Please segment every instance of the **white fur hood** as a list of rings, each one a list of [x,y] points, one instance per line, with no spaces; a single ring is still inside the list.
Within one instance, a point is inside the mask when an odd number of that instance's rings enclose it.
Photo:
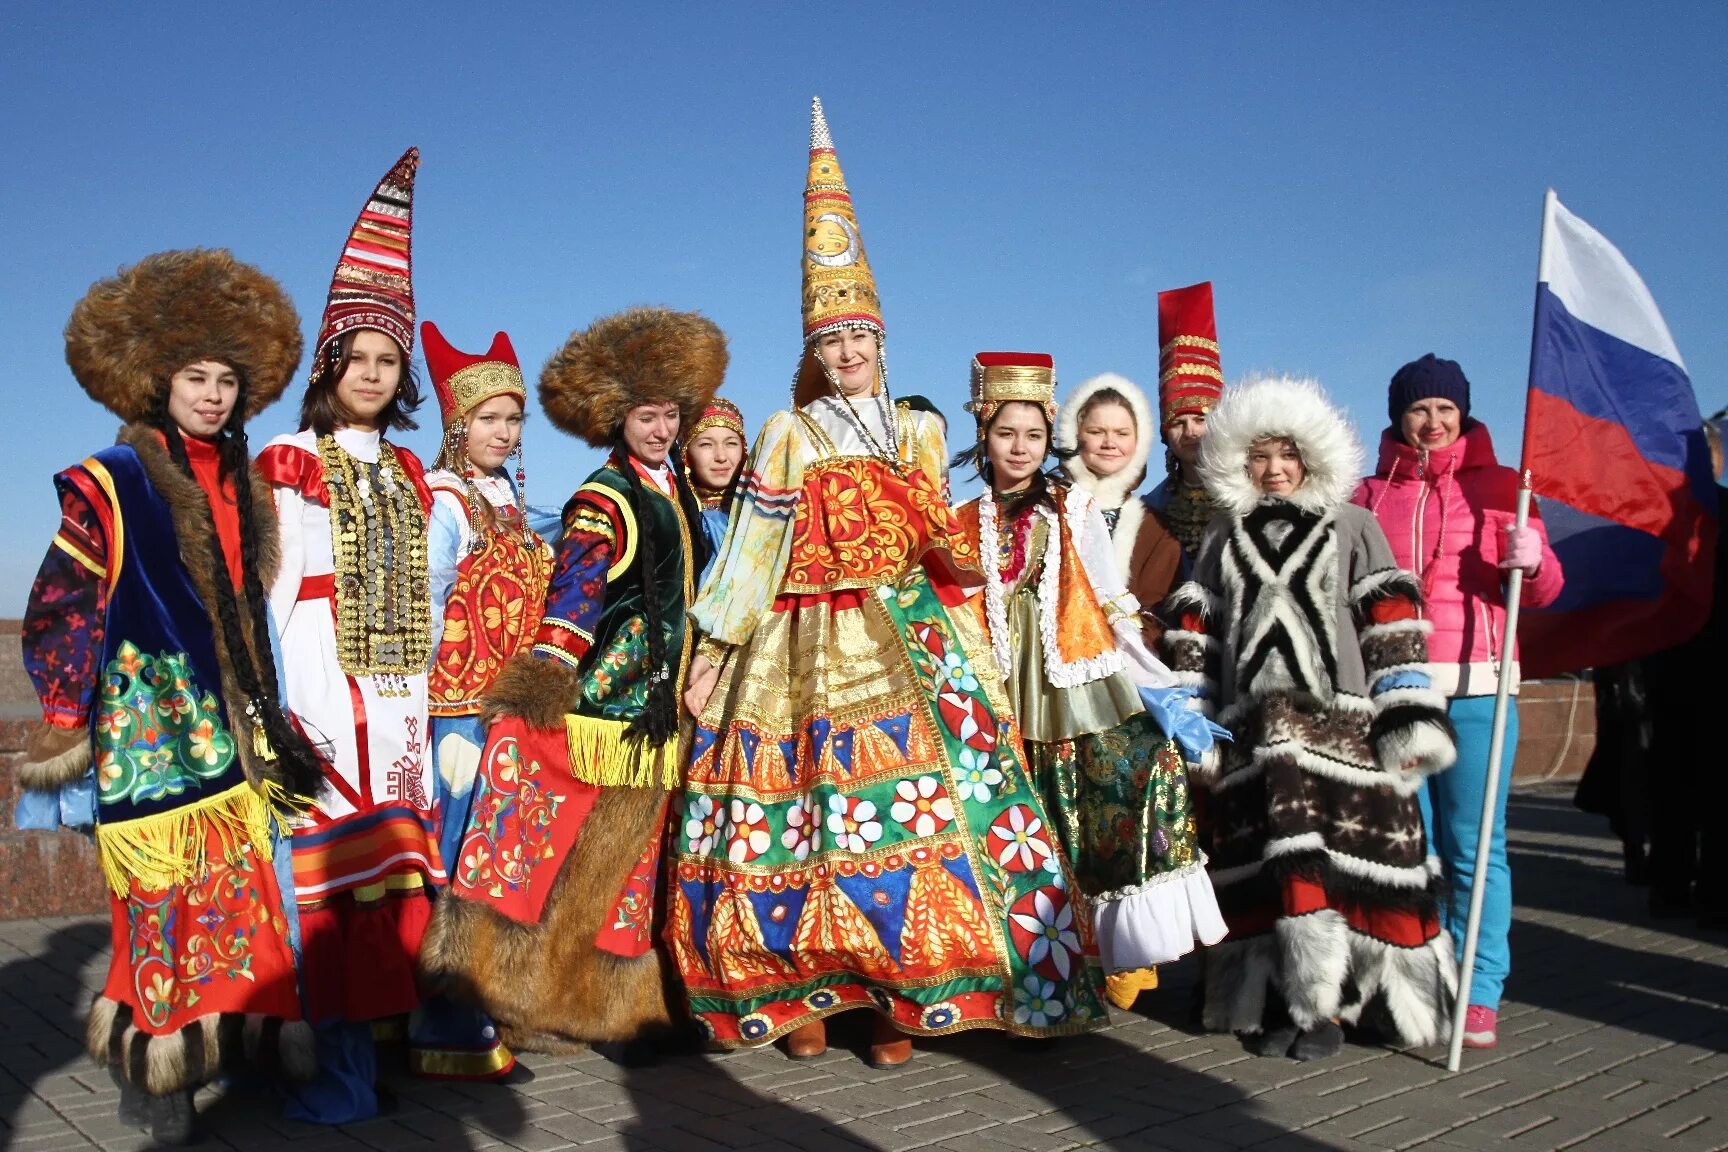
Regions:
[[[1255,441],[1270,437],[1286,437],[1296,443],[1306,470],[1306,481],[1289,497],[1290,502],[1312,512],[1336,510],[1348,500],[1360,481],[1365,457],[1352,425],[1315,380],[1280,377],[1250,377],[1229,389],[1207,419],[1207,434],[1201,444],[1198,469],[1208,492],[1237,516],[1248,513],[1259,503],[1262,494],[1248,478],[1246,467],[1249,448]]]
[[[1127,399],[1136,425],[1137,447],[1126,467],[1112,477],[1100,478],[1091,472],[1077,454],[1065,460],[1062,466],[1076,485],[1087,490],[1107,511],[1120,508],[1145,477],[1147,461],[1153,445],[1161,443],[1160,431],[1144,392],[1130,380],[1113,373],[1104,373],[1082,382],[1060,407],[1055,432],[1055,446],[1067,450],[1077,449],[1079,412],[1094,394],[1105,389],[1114,389]]]

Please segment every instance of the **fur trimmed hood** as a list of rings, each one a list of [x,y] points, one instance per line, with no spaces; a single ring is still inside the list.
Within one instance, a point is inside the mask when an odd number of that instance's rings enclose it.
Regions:
[[[727,339],[715,323],[695,312],[679,312],[661,308],[633,308],[595,321],[588,329],[574,333],[541,370],[538,396],[550,421],[596,448],[612,447],[629,408],[649,403],[677,403],[682,411],[682,428],[690,427],[719,389],[728,364]]]
[[[74,308],[65,330],[65,356],[74,376],[90,397],[128,423],[150,420],[174,373],[199,360],[219,361],[243,373],[247,383],[246,418],[254,417],[283,393],[303,356],[299,316],[286,293],[275,280],[223,250],[195,249],[161,252],[94,284]]]
[[[1288,438],[1297,445],[1307,474],[1303,484],[1287,499],[1295,506],[1317,514],[1337,509],[1347,502],[1360,481],[1365,459],[1361,444],[1343,411],[1334,405],[1320,385],[1310,378],[1251,377],[1230,388],[1208,418],[1206,435],[1201,446],[1198,469],[1207,491],[1233,515],[1247,515],[1263,497],[1245,471],[1249,449],[1254,442],[1270,437]]]
[[[1076,453],[1063,462],[1064,469],[1076,485],[1086,490],[1106,510],[1121,508],[1145,479],[1147,462],[1154,445],[1162,442],[1155,415],[1142,389],[1127,378],[1113,373],[1104,373],[1082,382],[1060,407],[1054,434],[1056,447],[1074,451],[1078,445],[1078,424],[1080,412],[1095,394],[1106,389],[1114,389],[1126,398],[1136,424],[1137,446],[1126,467],[1112,477],[1101,478],[1092,473]]]

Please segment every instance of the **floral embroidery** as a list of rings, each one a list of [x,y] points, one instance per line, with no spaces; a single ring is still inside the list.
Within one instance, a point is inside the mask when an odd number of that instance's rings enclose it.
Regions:
[[[868,800],[836,794],[829,797],[829,812],[826,823],[833,842],[839,850],[861,854],[882,837],[883,831],[875,804]]]
[[[1061,1019],[1065,1012],[1063,1003],[1055,998],[1056,989],[1053,983],[1033,975],[1025,978],[1022,984],[1015,988],[1014,1022],[1018,1024],[1029,1024],[1035,1027],[1044,1027]]]
[[[957,766],[958,791],[962,800],[982,804],[990,803],[994,795],[994,790],[1004,783],[1003,774],[993,764],[989,753],[966,748],[959,754]]]
[[[823,832],[818,801],[814,795],[804,793],[786,812],[786,829],[781,836],[781,843],[793,856],[796,861],[802,862],[812,853],[822,850]]]
[[[1042,868],[1054,857],[1053,849],[1044,835],[1043,822],[1029,805],[1015,803],[992,822],[989,831],[990,849],[997,863],[1012,872],[1024,872]]]
[[[890,816],[917,836],[931,836],[947,828],[956,819],[952,801],[942,783],[935,776],[924,776],[915,780],[903,780],[897,783],[895,789],[896,802],[890,807]]]
[[[1055,979],[1068,980],[1081,952],[1081,944],[1075,927],[1073,910],[1066,893],[1055,887],[1043,887],[1028,893],[1013,904],[1009,911],[1010,931],[1016,949],[1037,972]]]
[[[712,796],[700,795],[689,801],[684,829],[688,851],[702,855],[710,854],[722,837],[725,826],[724,813],[717,812]]]
[[[508,737],[488,747],[488,754],[476,774],[469,820],[458,854],[460,863],[454,882],[458,887],[485,890],[495,898],[526,887],[534,871],[549,850],[541,849],[566,797],[550,789],[541,777],[542,767],[536,759],[524,758],[518,741]]]
[[[216,697],[192,685],[188,656],[166,653],[151,659],[129,642],[123,642],[110,664],[100,692],[96,753],[103,763],[100,798],[103,804],[140,803],[176,796],[207,781],[221,777],[236,760],[237,750],[232,736],[222,722]]]
[[[730,803],[728,837],[728,858],[734,863],[746,863],[759,857],[771,847],[773,842],[766,815],[760,804],[735,798]]]

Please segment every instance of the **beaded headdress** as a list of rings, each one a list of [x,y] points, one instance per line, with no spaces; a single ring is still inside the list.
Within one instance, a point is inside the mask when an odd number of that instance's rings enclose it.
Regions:
[[[738,434],[741,439],[747,439],[741,411],[729,400],[715,396],[687,431],[681,435],[687,446],[708,429],[718,427],[726,428]]]
[[[476,408],[494,397],[508,395],[517,398],[526,408],[527,392],[516,354],[506,332],[497,332],[488,351],[483,355],[466,354],[452,347],[431,321],[421,324],[424,356],[439,402],[445,427],[461,422]]]
[[[246,380],[246,418],[255,416],[283,393],[302,357],[300,319],[288,295],[275,280],[223,250],[191,250],[156,253],[94,284],[75,307],[65,329],[65,356],[75,378],[92,398],[129,423],[154,417],[175,373],[200,360],[218,361],[238,371]]]
[[[315,348],[315,366],[334,340],[353,330],[371,328],[392,337],[407,354],[413,347],[414,306],[411,273],[411,215],[413,187],[419,160],[419,149],[410,147],[377,185],[351,230],[335,269]]]
[[[1021,352],[980,352],[973,357],[971,372],[971,398],[965,408],[975,416],[980,437],[1003,404],[1019,401],[1039,405],[1053,427],[1056,417],[1055,391],[1056,387],[1052,355]]]
[[[1160,426],[1183,414],[1205,414],[1215,407],[1225,389],[1216,334],[1212,286],[1211,281],[1158,293],[1160,360]]]
[[[813,98],[802,241],[802,306],[805,349],[794,387],[793,404],[800,407],[833,390],[833,384],[809,349],[816,339],[829,332],[859,326],[886,335],[875,279],[866,256],[852,200],[840,165],[820,98]]]

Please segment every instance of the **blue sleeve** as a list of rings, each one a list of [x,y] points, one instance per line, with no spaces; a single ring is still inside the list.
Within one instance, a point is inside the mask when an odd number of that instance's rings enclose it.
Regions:
[[[429,523],[427,550],[431,607],[431,652],[435,661],[441,641],[446,603],[454,585],[460,560],[461,528],[457,515],[445,501],[435,499]]]

